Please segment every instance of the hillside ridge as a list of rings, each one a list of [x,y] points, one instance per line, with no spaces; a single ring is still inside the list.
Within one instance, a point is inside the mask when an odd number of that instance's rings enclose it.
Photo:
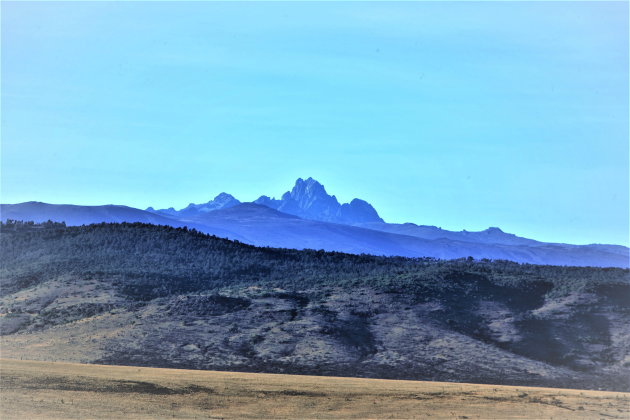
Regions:
[[[310,250],[262,248],[211,236],[192,229],[136,223],[110,224],[70,227],[52,223],[44,224],[1,224],[0,324],[3,336],[3,356],[48,360],[53,356],[67,361],[163,367],[470,382],[630,390],[630,348],[626,331],[630,320],[630,271],[626,269],[543,266],[500,261],[464,259],[446,261],[429,258],[382,257]]]

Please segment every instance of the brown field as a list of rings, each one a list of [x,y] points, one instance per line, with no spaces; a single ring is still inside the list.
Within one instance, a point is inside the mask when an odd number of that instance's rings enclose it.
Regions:
[[[525,419],[630,419],[630,393],[429,382],[243,373],[90,365],[50,362],[22,361],[3,359],[0,363],[2,385],[0,419],[141,419],[174,418],[227,419],[233,418],[280,419],[310,418],[315,419],[368,418]]]

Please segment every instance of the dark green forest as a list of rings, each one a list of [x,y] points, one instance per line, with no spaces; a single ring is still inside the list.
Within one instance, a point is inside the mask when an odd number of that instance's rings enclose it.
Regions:
[[[529,290],[539,299],[545,295],[557,296],[577,291],[608,295],[612,299],[629,300],[630,271],[626,269],[529,265],[500,260],[480,260],[467,259],[447,260],[357,255],[317,250],[299,250],[256,247],[187,229],[136,223],[106,224],[72,227],[52,222],[39,224],[9,221],[0,225],[0,265],[2,296],[35,285],[55,276],[72,275],[87,279],[113,281],[121,293],[134,300],[143,301],[174,294],[216,290],[227,287],[252,285],[281,288],[294,291],[319,289],[323,294],[330,287],[348,288],[366,286],[390,293],[405,294],[416,300],[456,293],[473,294],[482,286],[493,286],[504,293],[518,290],[521,296]]]

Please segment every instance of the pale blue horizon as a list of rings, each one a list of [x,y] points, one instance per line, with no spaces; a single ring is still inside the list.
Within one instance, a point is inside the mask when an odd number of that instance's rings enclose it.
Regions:
[[[36,201],[85,205],[120,204],[140,208],[181,208],[192,202],[206,202],[222,191],[248,202],[263,194],[278,197],[299,178],[314,177],[343,203],[357,197],[370,202],[387,222],[434,225],[451,230],[483,230],[492,225],[517,235],[552,242],[629,244],[628,2],[373,2],[278,3],[168,2],[2,2],[1,125],[1,203]]]

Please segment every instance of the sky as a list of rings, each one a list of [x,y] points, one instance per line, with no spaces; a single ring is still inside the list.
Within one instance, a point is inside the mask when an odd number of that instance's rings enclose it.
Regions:
[[[300,2],[136,2],[1,2],[1,203],[36,201],[71,204],[123,204],[140,208],[184,207],[191,202],[205,202],[224,191],[248,202],[263,194],[277,197],[291,188],[297,178],[314,177],[343,203],[357,197],[370,202],[387,222],[411,222],[456,230],[481,230],[493,225],[518,235],[551,242],[629,244],[629,167],[628,2]]]

